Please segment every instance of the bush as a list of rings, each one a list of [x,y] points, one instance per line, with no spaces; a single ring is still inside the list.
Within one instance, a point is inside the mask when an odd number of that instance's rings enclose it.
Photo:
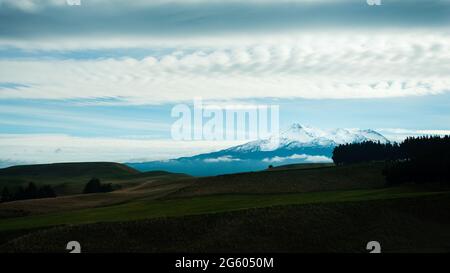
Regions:
[[[54,190],[51,186],[47,185],[42,186],[38,187],[31,181],[26,188],[19,186],[14,193],[10,192],[8,188],[6,187],[3,188],[0,200],[0,202],[7,202],[20,200],[35,199],[55,197],[57,196]]]
[[[8,202],[12,200],[13,198],[13,197],[10,192],[8,188],[6,187],[4,187],[1,194],[0,201],[1,202]]]
[[[98,178],[92,178],[86,185],[83,191],[84,194],[93,193],[99,193],[110,192],[114,190],[113,185],[110,183],[106,184],[102,184]]]

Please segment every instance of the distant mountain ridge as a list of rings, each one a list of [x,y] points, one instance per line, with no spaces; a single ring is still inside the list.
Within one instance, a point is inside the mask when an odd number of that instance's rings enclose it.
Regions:
[[[340,128],[327,131],[310,127],[303,126],[297,123],[295,123],[287,130],[283,132],[278,136],[274,136],[268,139],[252,141],[245,144],[229,148],[224,150],[229,152],[233,151],[246,152],[271,151],[284,148],[289,149],[293,149],[301,147],[328,146],[336,146],[340,144],[351,143],[358,143],[366,141],[371,141],[385,143],[389,142],[389,140],[379,133],[370,129],[365,130],[353,129],[344,129]],[[274,147],[273,144],[279,144]]]
[[[371,129],[362,130],[358,129],[345,129],[341,128],[329,130],[323,130],[295,123],[291,125],[288,129],[275,136],[265,139],[251,141],[244,144],[232,147],[219,151],[164,161],[158,161],[138,163],[129,163],[128,165],[141,171],[158,170],[186,173],[191,175],[204,176],[240,172],[261,170],[266,168],[270,164],[312,163],[319,162],[331,162],[332,150],[338,145],[348,143],[358,143],[368,141],[386,143],[390,141],[381,134]]]

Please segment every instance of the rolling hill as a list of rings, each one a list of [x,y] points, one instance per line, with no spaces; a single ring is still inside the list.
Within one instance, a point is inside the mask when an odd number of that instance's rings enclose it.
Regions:
[[[0,169],[0,176],[21,176],[34,177],[38,179],[55,176],[56,177],[76,177],[81,175],[88,176],[92,176],[96,175],[110,177],[121,175],[137,174],[140,172],[120,163],[105,162],[86,162],[81,163],[65,163],[43,164],[33,165],[15,166],[3,169]]]
[[[276,193],[312,192],[342,190],[363,189],[375,189],[385,187],[385,179],[382,173],[384,167],[384,163],[380,162],[369,163],[346,166],[336,166],[328,164],[308,164],[304,167],[302,164],[282,166],[272,169],[268,169],[264,171],[232,174],[222,175],[209,177],[195,178],[192,183],[176,192],[170,196],[182,196],[184,197],[193,196],[215,194],[225,194],[234,193],[238,194],[255,193],[261,194]]]
[[[198,178],[164,172],[120,174],[110,180],[126,184],[125,188],[109,193],[63,196],[54,198],[19,201],[0,204],[0,252],[65,252],[64,244],[75,237],[82,242],[84,252],[247,252],[364,252],[365,243],[372,240],[382,241],[384,252],[402,252],[406,251],[429,252],[441,252],[450,250],[450,223],[446,217],[450,204],[449,191],[409,185],[398,187],[385,187],[382,172],[384,163],[375,162],[362,164],[341,166],[326,164],[287,165],[254,172]]]
[[[57,224],[72,221],[85,224],[59,226],[39,230],[35,229],[0,246],[0,252],[65,252],[64,245],[75,238],[82,244],[83,252],[139,252],[162,253],[170,252],[183,253],[214,253],[237,252],[241,253],[306,252],[367,252],[365,246],[368,241],[376,240],[381,243],[383,252],[450,252],[450,223],[447,212],[450,207],[450,197],[448,193],[390,197],[388,192],[371,200],[366,198],[371,193],[367,192],[353,199],[321,199],[320,195],[308,200],[297,199],[299,203],[289,203],[287,199],[279,198],[280,203],[262,203],[258,206],[250,206],[239,203],[242,208],[232,210],[223,206],[223,200],[211,203],[205,202],[203,210],[199,210],[198,200],[192,203],[189,208],[198,208],[186,216],[186,199],[178,208],[171,205],[150,207],[141,211],[141,215],[124,211],[105,208],[101,215],[101,222],[88,217],[96,212],[80,213],[47,218],[40,223]],[[31,226],[39,223],[35,218],[28,221],[1,224],[0,229]],[[229,200],[228,205],[237,208],[235,200]]]
[[[61,163],[32,165],[16,166],[0,169],[0,188],[6,187],[15,188],[20,186],[24,186],[30,182],[40,185],[52,185],[59,195],[77,194],[81,192],[86,183],[93,177],[97,177],[103,182],[118,184],[124,186],[137,184],[150,177],[172,175],[171,173],[161,171],[141,172],[123,164],[108,162],[85,162],[81,163]]]

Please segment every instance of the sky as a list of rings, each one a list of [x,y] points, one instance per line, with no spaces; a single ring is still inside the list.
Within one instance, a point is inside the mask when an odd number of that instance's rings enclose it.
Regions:
[[[217,105],[280,105],[280,129],[295,122],[321,128],[372,128],[394,140],[400,140],[408,135],[450,133],[450,0],[381,0],[381,5],[368,5],[365,0],[223,0],[137,0],[133,1],[105,0],[81,0],[79,5],[69,5],[67,0],[0,0],[0,167],[16,164],[79,161],[115,161],[124,162],[165,159],[221,149],[239,143],[235,141],[197,141],[185,143],[171,140],[171,126],[176,119],[170,115],[172,108],[179,103],[190,104],[196,97]]]

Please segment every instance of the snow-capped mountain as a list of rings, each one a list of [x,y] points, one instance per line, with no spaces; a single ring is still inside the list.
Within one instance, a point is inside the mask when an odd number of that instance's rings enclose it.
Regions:
[[[230,152],[244,152],[242,153],[265,151],[273,151],[279,149],[294,149],[302,147],[327,146],[335,146],[348,143],[359,143],[369,141],[384,143],[390,142],[389,140],[379,133],[373,130],[345,129],[340,128],[331,130],[323,130],[305,126],[295,123],[287,130],[283,132],[278,136],[273,136],[267,139],[253,141],[234,147],[224,150]]]
[[[257,140],[215,152],[203,154],[166,161],[159,161],[140,163],[133,163],[128,165],[143,171],[158,170],[164,170],[174,172],[180,172],[195,175],[213,175],[238,172],[261,170],[266,168],[270,164],[278,164],[326,162],[332,162],[331,158],[334,147],[341,144],[350,143],[358,143],[368,141],[386,143],[390,141],[379,133],[373,130],[347,129],[337,128],[339,129],[325,130],[294,124],[291,127],[277,135],[272,136],[266,139]]]

